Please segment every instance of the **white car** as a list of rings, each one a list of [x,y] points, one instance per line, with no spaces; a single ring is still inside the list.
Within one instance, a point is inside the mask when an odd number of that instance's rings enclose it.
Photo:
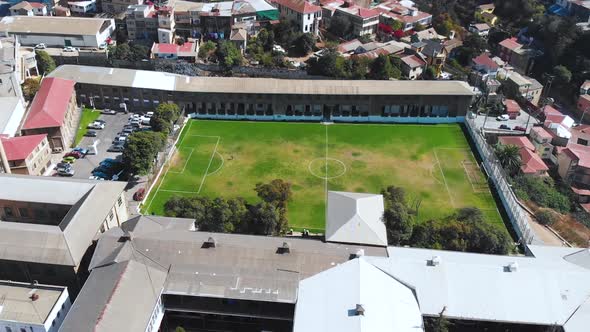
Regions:
[[[509,119],[509,115],[505,114],[503,114],[499,116],[495,119],[498,121],[508,121]]]
[[[33,48],[38,49],[45,49],[47,48],[46,45],[47,44],[41,43],[38,44],[34,46],[36,47]]]
[[[154,114],[154,112],[147,112],[145,116],[151,118]]]
[[[77,49],[73,47],[69,46],[67,46],[63,48],[63,52],[73,52],[77,51]]]
[[[103,50],[107,48],[107,43],[103,43],[101,44],[97,47],[101,50]]]
[[[98,122],[94,122],[88,125],[89,130],[90,129],[104,129],[106,124]]]

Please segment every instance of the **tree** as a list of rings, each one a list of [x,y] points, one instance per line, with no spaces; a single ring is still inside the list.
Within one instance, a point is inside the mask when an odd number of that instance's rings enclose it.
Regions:
[[[508,173],[510,175],[514,176],[519,172],[521,165],[520,148],[515,145],[503,145],[497,144],[495,151],[496,155],[502,166]]]
[[[218,46],[216,51],[216,55],[222,67],[226,69],[231,69],[231,67],[239,65],[242,63],[242,54],[238,49],[235,44],[229,41],[222,41]]]
[[[405,192],[401,187],[390,186],[380,192],[383,196],[385,205],[385,209],[383,217],[383,221],[386,227],[387,232],[388,242],[391,245],[405,245],[412,235],[413,225],[413,217],[412,212],[408,207],[407,201],[405,196]]]
[[[437,76],[438,76],[435,68],[433,67],[427,67],[423,74],[422,75],[422,79],[425,80],[436,80]]]
[[[40,50],[36,50],[36,59],[40,73],[46,75],[53,71],[56,67],[56,64],[52,57],[45,51]]]
[[[40,87],[40,83],[41,81],[40,77],[31,77],[33,78],[28,78],[24,80],[22,91],[23,89],[23,94],[26,100],[32,100],[36,94]]]
[[[183,327],[179,326],[177,328],[176,326],[175,332],[186,332],[186,331]]]
[[[273,204],[281,208],[286,207],[287,203],[291,199],[292,195],[291,188],[291,184],[281,179],[275,179],[266,184],[262,183],[257,183],[255,187],[258,197],[262,199],[265,202]]]
[[[393,31],[397,31],[402,30],[403,26],[402,22],[397,20],[392,20],[390,24],[390,28],[391,27]]]
[[[123,162],[129,172],[133,174],[147,174],[151,169],[158,152],[162,150],[165,144],[166,136],[161,133],[152,131],[141,131],[131,134],[127,139],[125,148],[122,154]]]
[[[162,132],[167,134],[171,131],[173,123],[177,121],[180,115],[180,109],[178,105],[170,103],[162,103],[156,108],[152,117],[150,120],[150,124],[153,130],[157,132]]]
[[[568,68],[562,65],[558,65],[553,68],[553,73],[555,76],[555,80],[557,84],[564,85],[570,82],[572,77],[572,73],[568,70]]]
[[[249,214],[248,223],[250,232],[254,234],[265,235],[278,235],[282,233],[280,222],[281,217],[279,212],[274,205],[266,202],[263,202],[255,205],[249,206]]]
[[[385,55],[381,54],[371,63],[370,68],[370,77],[373,79],[383,80],[387,80],[393,78],[399,79],[401,76],[401,71],[393,66],[389,57]]]
[[[335,15],[330,19],[330,23],[328,31],[335,35],[339,37],[345,37],[351,33],[352,27],[351,23],[348,18],[343,15]]]
[[[295,46],[299,52],[306,55],[312,51],[315,43],[315,39],[313,35],[310,33],[303,33],[296,41]]]
[[[296,28],[296,24],[292,21],[286,20],[282,20],[277,24],[273,25],[273,29],[274,41],[282,46],[286,49],[290,48],[300,36],[302,34]]]
[[[348,77],[348,73],[346,69],[346,59],[339,54],[335,50],[330,50],[325,54],[318,58],[313,57],[308,60],[308,73],[312,75],[321,75],[331,77],[344,78]]]
[[[365,57],[353,57],[350,61],[349,65],[348,66],[352,69],[350,70],[351,74],[351,78],[356,79],[364,79],[366,78],[369,71],[369,66],[371,62],[369,58]]]
[[[199,49],[198,56],[200,58],[204,60],[207,60],[213,53],[216,48],[216,44],[212,41],[209,40],[201,45]]]
[[[146,46],[141,44],[135,43],[131,43],[130,46],[131,53],[131,57],[130,61],[135,61],[133,62],[140,61],[145,59],[149,59],[150,49]]]

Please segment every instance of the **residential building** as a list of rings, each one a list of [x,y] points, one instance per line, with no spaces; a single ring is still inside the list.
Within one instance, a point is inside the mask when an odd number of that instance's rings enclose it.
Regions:
[[[295,22],[299,30],[304,33],[311,33],[317,36],[319,32],[319,25],[322,18],[322,8],[306,0],[272,0],[271,2],[277,6],[282,19]]]
[[[56,5],[58,6],[54,6],[53,11],[54,12],[54,16],[61,17],[70,17],[71,15],[71,10],[67,7]]]
[[[558,173],[565,182],[574,188],[587,190],[590,189],[590,147],[573,143],[569,143],[566,147],[559,147],[558,150],[557,157]],[[590,202],[582,202],[586,204]]]
[[[50,146],[54,152],[58,152],[63,151],[70,147],[74,139],[78,124],[80,111],[76,103],[76,95],[74,87],[74,81],[57,78],[44,78],[41,83],[40,87],[32,102],[27,116],[22,126],[21,130],[23,135],[47,134]]]
[[[357,37],[367,35],[372,35],[376,33],[379,22],[380,12],[375,9],[367,9],[343,0],[327,0],[321,1],[322,7],[322,21],[325,27],[329,28],[332,17],[340,16],[346,18],[351,24],[352,28],[351,35]]]
[[[531,71],[534,64],[535,59],[543,53],[533,48],[523,46],[525,45],[519,43],[516,37],[511,38],[508,38],[498,43],[499,48],[498,49],[500,58],[513,66],[516,70],[525,75]]]
[[[193,42],[186,42],[181,45],[175,44],[165,44],[153,43],[151,50],[151,56],[152,58],[176,60],[182,60],[187,62],[194,63],[196,60],[198,53],[198,41]]]
[[[0,330],[8,332],[57,332],[59,329],[71,306],[71,301],[66,287],[46,285],[37,283],[23,283],[8,281],[0,281],[0,297],[2,300],[2,309],[0,312]]]
[[[245,52],[247,47],[247,43],[248,35],[246,30],[241,28],[237,28],[239,29],[233,29],[230,36],[230,40],[238,49],[243,55]]]
[[[502,145],[513,145],[518,147],[522,163],[520,170],[522,174],[532,176],[546,176],[549,169],[538,154],[535,151],[535,146],[526,136],[498,136],[498,143]]]
[[[472,59],[472,69],[477,72],[477,79],[482,85],[490,79],[495,79],[497,75],[499,68],[498,64],[490,58],[488,54],[483,53]]]
[[[85,1],[78,1],[68,2],[68,6],[71,12],[72,13],[77,16],[86,16],[91,15],[97,12],[97,9],[96,0],[89,0]]]
[[[572,136],[571,129],[575,123],[573,119],[568,116],[563,114],[556,109],[549,105],[543,106],[543,114],[545,118],[543,125],[553,136],[552,143],[555,146],[566,146],[569,142]],[[558,162],[555,159],[554,162]]]
[[[43,3],[23,1],[16,4],[9,8],[10,14],[12,16],[47,16],[48,12],[47,5]]]
[[[394,0],[386,0],[371,8],[378,11],[381,15],[380,20],[382,24],[390,25],[393,20],[401,22],[402,26],[402,31],[409,31],[413,29],[417,26],[421,26],[423,28],[430,26],[432,22],[432,15],[428,13],[419,11],[416,7],[405,7],[401,2]]]
[[[520,115],[522,110],[521,109],[520,105],[514,100],[510,99],[504,99],[503,103],[505,107],[506,114],[509,115],[510,120],[511,119],[515,119]]]
[[[36,176],[44,175],[47,171],[52,169],[51,156],[51,149],[48,143],[46,134],[38,134],[38,135],[10,137],[0,137],[0,144],[2,144],[6,160],[10,168],[10,173],[15,174],[31,175]]]
[[[490,25],[486,23],[479,23],[475,24],[471,24],[469,27],[469,31],[480,36],[480,37],[484,37],[484,38],[488,36],[491,29]]]
[[[420,78],[422,74],[426,67],[426,61],[421,58],[419,54],[410,54],[400,58],[402,64],[401,69],[404,76],[409,78],[410,80],[414,80]]]
[[[552,155],[553,147],[552,143],[553,135],[543,127],[535,126],[531,128],[530,134],[529,134],[532,142],[535,147],[535,152],[543,159],[551,159]]]
[[[442,42],[437,40],[424,40],[423,43],[425,44],[420,53],[424,55],[428,66],[434,68],[437,76],[441,73],[445,63],[448,56],[448,53]]]
[[[0,174],[0,241],[0,279],[33,283],[35,281],[42,283],[67,286],[71,293],[77,294],[81,284],[78,273],[84,273],[79,267],[88,249],[99,234],[119,225],[129,218],[124,193],[126,183],[113,181],[100,181],[53,177],[40,177],[9,174]]]
[[[581,248],[528,245],[527,256],[501,256],[414,248],[361,246],[352,244],[342,245],[310,239],[284,238],[194,231],[194,220],[146,216],[139,216],[105,233],[100,239],[90,264],[91,275],[62,325],[62,332],[111,331],[113,326],[125,326],[127,331],[156,331],[161,327],[171,327],[180,319],[189,326],[205,326],[209,329],[311,332],[337,331],[348,332],[377,331],[424,331],[423,317],[439,317],[443,311],[446,319],[475,325],[479,322],[513,324],[519,330],[557,327],[565,332],[586,332],[589,309],[590,250]],[[529,300],[526,307],[505,294],[510,291],[526,295]],[[480,306],[482,297],[487,299],[485,309]]]
[[[534,105],[538,105],[543,91],[543,85],[536,80],[530,77],[522,75],[516,72],[510,72],[508,76],[504,82],[505,86],[505,91],[506,95],[512,98],[523,98],[525,99]]]
[[[0,30],[12,35],[18,36],[20,43],[27,46],[33,46],[43,42],[46,46],[62,47],[66,46],[96,48],[100,45],[106,44],[107,39],[113,35],[115,28],[114,19],[69,17],[41,16],[15,16],[13,17],[5,17],[0,20]]]
[[[129,6],[136,6],[144,4],[144,1],[140,0],[102,0],[98,3],[102,13],[103,12],[114,14],[122,13],[126,12]]]
[[[9,137],[13,137],[19,133],[19,127],[25,113],[25,108],[23,99],[18,97],[0,97],[0,136]]]
[[[67,65],[62,65],[52,72],[49,76],[75,80],[79,103],[88,104],[91,96],[97,107],[114,108],[123,102],[135,110],[152,110],[163,102],[176,102],[185,112],[196,118],[298,121],[308,121],[365,122],[462,122],[473,98],[473,90],[465,82],[455,81],[383,81],[335,80],[291,80],[260,78],[191,77],[160,72]]]
[[[174,9],[166,6],[157,8],[150,4],[144,5],[129,5],[126,14],[126,21],[128,36],[129,40],[140,40],[157,41],[158,43],[171,44],[175,32]]]

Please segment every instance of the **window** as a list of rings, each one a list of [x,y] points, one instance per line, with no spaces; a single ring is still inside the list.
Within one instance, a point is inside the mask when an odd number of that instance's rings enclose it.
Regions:
[[[119,207],[120,206],[122,205],[122,197],[119,197],[117,202]]]
[[[109,215],[109,220],[112,220],[114,216],[113,212],[111,211]]]
[[[23,208],[19,208],[18,211],[19,211],[19,215],[24,218],[28,218],[29,217],[28,210],[29,209]]]
[[[588,140],[583,139],[579,138],[578,137],[577,144],[578,144],[587,146],[588,144]]]
[[[8,207],[4,207],[4,212],[7,217],[12,217],[14,216],[14,212],[13,212],[12,208]]]
[[[5,327],[5,331],[8,332],[12,332],[12,329],[9,327]]]

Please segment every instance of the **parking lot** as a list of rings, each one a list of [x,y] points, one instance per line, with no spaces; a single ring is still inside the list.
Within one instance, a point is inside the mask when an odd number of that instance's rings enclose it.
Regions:
[[[505,132],[514,133],[519,132],[512,129],[517,126],[527,128],[527,135],[530,131],[530,130],[538,121],[535,117],[531,116],[530,119],[528,113],[522,110],[521,113],[516,119],[510,119],[506,121],[498,121],[495,116],[488,116],[486,121],[486,115],[478,115],[475,119],[475,123],[478,128],[483,127],[485,121],[485,127],[486,131]],[[500,125],[505,125],[511,129],[500,129]],[[526,125],[528,120],[528,126]],[[523,133],[522,131],[518,133]]]

